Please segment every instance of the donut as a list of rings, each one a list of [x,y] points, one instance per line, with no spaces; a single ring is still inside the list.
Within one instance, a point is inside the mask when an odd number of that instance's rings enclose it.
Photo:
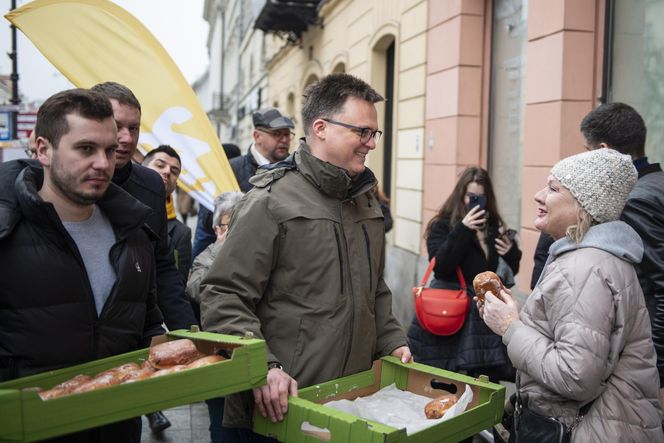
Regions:
[[[425,414],[428,419],[437,419],[442,417],[448,409],[452,407],[459,400],[456,396],[452,394],[445,394],[438,397],[426,404],[425,409]]]
[[[486,271],[479,274],[477,274],[473,280],[473,288],[478,299],[483,303],[485,299],[486,292],[490,291],[497,297],[499,296],[500,290],[504,288],[501,279],[494,272]]]

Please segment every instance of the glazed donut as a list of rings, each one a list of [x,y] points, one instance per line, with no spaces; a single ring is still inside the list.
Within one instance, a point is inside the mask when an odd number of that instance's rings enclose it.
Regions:
[[[130,362],[110,369],[102,372],[97,375],[96,378],[104,376],[108,374],[117,374],[122,380],[128,375],[133,372],[139,369],[138,363]]]
[[[446,394],[442,395],[431,401],[425,406],[425,414],[428,419],[437,419],[442,417],[448,409],[452,407],[459,400],[456,396],[452,394]]]
[[[72,392],[80,386],[92,380],[91,376],[80,374],[57,385],[50,389],[39,392],[39,395],[42,400],[48,400],[62,396],[66,395]]]
[[[118,372],[107,372],[107,373],[97,377],[89,381],[82,384],[72,391],[70,392],[74,394],[87,392],[119,384],[122,380],[125,374]]]
[[[150,377],[156,372],[152,367],[146,366],[135,371],[128,373],[122,381],[122,383],[131,383],[145,379]]]
[[[198,368],[201,367],[224,360],[226,359],[220,355],[211,355],[201,358],[200,358],[189,364],[187,366],[188,369]]]
[[[178,365],[167,368],[159,370],[155,372],[150,375],[151,378],[160,377],[162,376],[171,374],[182,371],[187,369],[187,366],[183,365]]]
[[[485,299],[486,292],[491,291],[494,296],[499,297],[500,290],[504,288],[501,279],[494,272],[486,271],[479,274],[477,274],[473,280],[473,288],[478,299],[483,303]]]
[[[159,369],[163,369],[178,365],[186,365],[203,356],[197,349],[194,343],[188,339],[180,339],[159,344],[150,348],[148,360],[152,366]]]

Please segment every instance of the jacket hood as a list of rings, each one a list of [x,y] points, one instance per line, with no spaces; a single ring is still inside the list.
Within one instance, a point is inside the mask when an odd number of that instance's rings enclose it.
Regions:
[[[3,238],[11,232],[20,219],[20,214],[18,210],[18,202],[14,188],[16,178],[20,172],[28,166],[41,167],[40,163],[36,160],[24,159],[20,159],[2,163],[0,163],[0,238]]]
[[[578,245],[573,241],[566,237],[559,239],[552,244],[549,250],[550,257],[557,257],[569,251],[584,248],[596,248],[607,252],[623,260],[636,264],[640,263],[642,259],[644,251],[643,243],[636,231],[623,221],[613,221],[595,225],[591,227]]]

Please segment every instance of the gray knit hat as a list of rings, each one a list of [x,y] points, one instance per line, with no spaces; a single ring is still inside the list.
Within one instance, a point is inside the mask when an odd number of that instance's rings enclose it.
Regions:
[[[564,187],[568,189],[578,202],[592,217],[596,221],[600,223],[611,221],[618,219],[623,209],[627,199],[637,180],[638,176],[630,156],[624,155],[613,149],[605,148],[594,150],[571,156],[561,160],[552,168],[551,173]]]

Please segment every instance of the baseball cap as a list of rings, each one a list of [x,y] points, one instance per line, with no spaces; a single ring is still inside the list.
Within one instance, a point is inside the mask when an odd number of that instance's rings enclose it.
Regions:
[[[273,107],[267,107],[269,108],[264,108],[257,111],[252,115],[254,127],[264,127],[274,129],[289,128],[294,129],[294,125],[292,120],[282,114],[279,110]]]

